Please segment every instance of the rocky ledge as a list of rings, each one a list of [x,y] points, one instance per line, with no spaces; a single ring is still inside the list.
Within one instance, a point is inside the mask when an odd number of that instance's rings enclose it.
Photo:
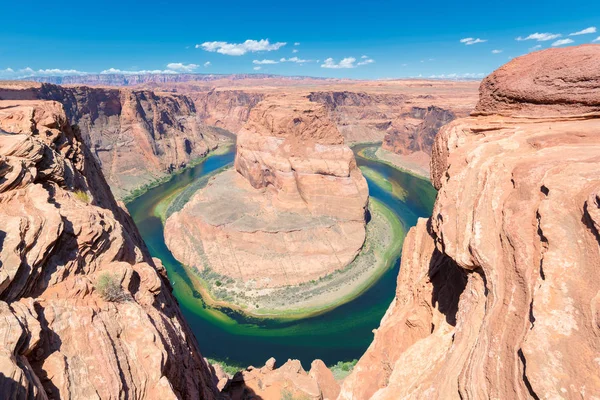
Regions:
[[[69,126],[62,104],[52,101],[21,101],[0,101],[0,320],[0,393],[21,399],[106,399],[110,398],[211,399],[217,396],[211,373],[199,352],[193,335],[181,315],[160,261],[151,259],[130,217],[114,199],[93,157],[80,139],[77,129]]]
[[[405,240],[396,296],[377,330],[373,342],[343,386],[339,399],[456,398],[540,399],[545,398],[600,398],[598,359],[600,352],[600,281],[596,279],[600,266],[600,114],[597,107],[600,96],[597,62],[600,58],[600,46],[586,46],[533,53],[514,60],[485,79],[481,86],[481,99],[474,116],[454,121],[440,130],[433,148],[432,179],[439,192],[432,217],[412,228]]]

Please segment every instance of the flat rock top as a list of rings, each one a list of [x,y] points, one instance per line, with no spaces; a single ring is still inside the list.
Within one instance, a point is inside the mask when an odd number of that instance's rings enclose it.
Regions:
[[[473,114],[498,114],[514,116],[529,116],[534,117],[575,115],[596,112],[600,112],[600,45],[583,45],[583,46],[549,49],[529,54],[515,59],[501,67],[482,81],[480,88],[480,99]]]
[[[333,122],[328,116],[327,111],[324,105],[310,101],[306,98],[301,96],[274,96],[266,99],[257,104],[250,113],[245,130],[263,136],[270,136],[281,137],[304,142],[311,142],[328,145],[343,144],[343,137]]]
[[[304,212],[295,212],[283,211],[274,206],[271,201],[271,197],[266,189],[260,190],[255,189],[238,173],[234,170],[228,170],[219,174],[209,182],[205,189],[200,190],[184,208],[182,212],[195,217],[199,217],[213,226],[228,225],[239,231],[246,232],[262,231],[267,232],[278,232],[308,229],[321,226],[330,226],[336,223],[334,219],[326,216],[314,217],[307,208]]]

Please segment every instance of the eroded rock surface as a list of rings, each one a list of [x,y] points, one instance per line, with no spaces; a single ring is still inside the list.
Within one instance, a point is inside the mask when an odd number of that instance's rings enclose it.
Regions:
[[[252,109],[250,120],[238,136],[235,169],[220,174],[203,189],[198,192],[182,210],[168,218],[165,228],[166,242],[175,256],[186,265],[202,270],[209,268],[218,273],[247,283],[253,287],[274,287],[291,285],[316,279],[345,267],[356,257],[365,239],[365,217],[368,200],[368,189],[366,181],[357,167],[352,151],[343,144],[343,138],[327,116],[324,106],[302,99],[270,99],[262,102]]]
[[[312,362],[310,371],[306,372],[298,360],[289,360],[280,367],[276,368],[275,359],[271,358],[263,368],[250,367],[229,379],[222,392],[227,395],[233,400],[242,400],[250,398],[259,398],[267,400],[275,400],[289,398],[297,398],[315,400],[332,400],[337,398],[340,388],[332,373],[320,359]]]
[[[220,132],[206,126],[192,98],[184,95],[147,90],[136,90],[121,88],[62,87],[49,84],[36,84],[28,82],[3,82],[0,86],[0,99],[43,99],[59,101],[65,108],[67,116],[71,122],[78,125],[83,139],[100,165],[109,184],[118,197],[122,197],[132,190],[163,176],[205,155],[223,139]]]
[[[0,101],[0,320],[0,393],[18,398],[104,399],[126,397],[136,399],[215,398],[217,394],[210,372],[199,352],[193,336],[182,317],[163,268],[158,261],[150,258],[130,217],[115,200],[94,159],[69,124],[62,105],[55,101]],[[120,287],[120,301],[106,301],[99,290],[99,279],[109,275]]]
[[[374,337],[374,341],[343,385],[339,399],[457,398],[600,398],[598,306],[600,295],[600,282],[595,278],[600,266],[600,236],[598,230],[600,179],[600,114],[594,112],[594,100],[600,96],[600,84],[592,60],[598,60],[599,45],[537,52],[510,62],[481,83],[482,96],[475,116],[454,121],[441,129],[433,148],[432,179],[439,192],[431,220],[420,220],[405,240],[396,296]],[[508,101],[497,93],[523,93]],[[499,91],[490,96],[490,85]],[[564,107],[556,99],[566,99]]]

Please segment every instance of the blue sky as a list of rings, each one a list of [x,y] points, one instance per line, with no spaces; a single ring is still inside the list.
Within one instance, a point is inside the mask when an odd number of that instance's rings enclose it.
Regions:
[[[539,48],[600,42],[600,1],[520,1],[506,0],[495,2],[468,1],[458,2],[432,0],[411,2],[371,0],[240,1],[236,0],[190,1],[158,1],[133,2],[110,0],[99,2],[33,0],[28,2],[6,1],[0,7],[3,15],[0,27],[0,79],[35,74],[70,74],[82,72],[97,73],[110,70],[133,71],[167,71],[211,73],[264,73],[369,79],[424,76],[476,77],[489,73],[510,59]],[[581,30],[588,33],[568,36]]]

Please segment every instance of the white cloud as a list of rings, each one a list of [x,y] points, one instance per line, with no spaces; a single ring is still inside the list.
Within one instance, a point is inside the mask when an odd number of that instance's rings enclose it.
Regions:
[[[253,64],[259,65],[270,64],[276,64],[279,62],[277,61],[268,59],[264,59],[262,60],[253,60]]]
[[[543,41],[547,41],[556,39],[562,36],[561,34],[545,33],[539,33],[530,34],[530,35],[526,37],[522,37],[520,36],[515,39],[518,41],[532,40]]]
[[[365,55],[364,55],[360,57],[362,58],[360,59],[366,59],[369,57]]]
[[[499,49],[496,49],[492,50],[492,53],[495,54],[499,54],[503,52],[504,51]]]
[[[575,36],[589,34],[596,33],[597,31],[596,27],[590,27],[580,31],[569,34],[569,36]]]
[[[295,42],[294,45],[294,46],[298,46],[301,44],[299,42]]]
[[[256,71],[260,70],[263,68],[259,66],[252,68]]]
[[[367,58],[362,58],[361,56],[362,60],[356,64],[359,66],[371,64],[375,62],[373,59]]]
[[[297,49],[293,49],[292,52],[293,53],[298,53],[298,50]]]
[[[291,62],[301,64],[303,63],[314,62],[314,60],[311,60],[301,59],[297,57],[293,57],[286,59],[287,58],[282,58],[278,61],[283,62]]]
[[[192,72],[197,69],[200,66],[196,64],[186,64],[188,65],[181,63],[171,63],[167,64],[167,69],[180,72],[184,72],[188,73]]]
[[[134,70],[122,70],[113,68],[109,68],[109,69],[101,71],[100,74],[113,74],[134,75],[157,74],[176,74],[179,72],[172,70]]]
[[[592,42],[600,42],[600,35],[599,37],[593,40]]]
[[[203,64],[205,68],[211,66],[211,62],[209,61],[208,61]]]
[[[466,45],[470,45],[487,42],[487,40],[485,40],[478,38],[474,38],[468,37],[470,38],[464,38],[460,40],[460,43],[464,43]]]
[[[552,43],[552,46],[555,47],[564,45],[573,43],[575,42],[571,39],[567,39],[569,38],[565,39],[558,40]]]
[[[530,52],[538,50],[542,48],[542,45],[538,45],[534,46],[530,48],[529,49]]]
[[[336,64],[333,58],[327,58],[321,66],[322,68],[337,69],[342,69],[355,68],[356,65],[354,63],[356,62],[356,58],[352,57],[348,57],[343,59],[337,64]]]
[[[250,52],[272,51],[277,50],[286,45],[286,42],[269,43],[269,39],[263,39],[258,41],[254,40],[247,40],[242,43],[229,43],[221,41],[205,42],[194,47],[201,48],[206,51],[213,52],[233,56],[240,56]]]
[[[35,70],[29,67],[16,70],[12,68],[7,68],[0,71],[0,76],[6,78],[11,78],[18,79],[30,77],[41,76],[65,76],[82,75],[86,75],[90,73],[73,69],[60,69],[56,68],[48,69],[41,69]]]

